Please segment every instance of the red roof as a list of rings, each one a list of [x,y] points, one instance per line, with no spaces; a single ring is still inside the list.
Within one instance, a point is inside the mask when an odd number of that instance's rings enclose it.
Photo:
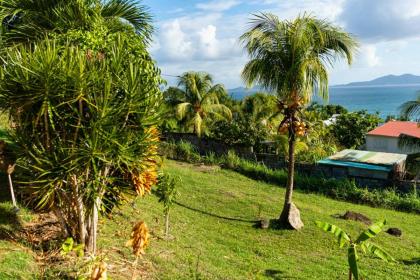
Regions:
[[[401,135],[399,134],[404,134],[419,138],[420,138],[420,127],[419,127],[417,122],[401,121],[390,121],[381,126],[376,128],[368,133],[368,135],[375,135],[393,137],[398,137]]]

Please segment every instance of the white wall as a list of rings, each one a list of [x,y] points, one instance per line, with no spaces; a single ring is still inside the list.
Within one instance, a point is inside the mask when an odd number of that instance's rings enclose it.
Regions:
[[[366,150],[370,151],[383,152],[394,153],[405,154],[409,154],[416,153],[420,152],[420,149],[414,149],[404,148],[402,149],[398,147],[398,138],[394,137],[390,137],[374,135],[367,135],[366,138]]]

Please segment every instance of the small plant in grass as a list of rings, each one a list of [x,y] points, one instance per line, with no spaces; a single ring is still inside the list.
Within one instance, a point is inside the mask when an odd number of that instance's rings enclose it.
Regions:
[[[325,222],[317,221],[316,225],[326,232],[332,233],[335,237],[340,247],[341,248],[346,246],[348,251],[349,279],[352,280],[353,275],[355,280],[364,279],[361,275],[358,264],[359,258],[358,251],[359,247],[363,253],[370,253],[375,255],[381,259],[388,262],[388,261],[395,262],[394,258],[388,253],[377,245],[373,244],[369,240],[377,235],[381,231],[383,227],[386,223],[386,219],[385,221],[378,222],[372,225],[366,230],[360,234],[358,238],[354,240],[345,232],[340,228],[334,225]]]
[[[191,143],[190,142],[181,140],[181,141],[177,143],[177,157],[181,159],[183,159],[189,162],[196,162],[200,161],[200,156],[197,151],[196,147]]]
[[[241,159],[233,150],[229,150],[226,156],[225,161],[227,167],[231,169],[235,169],[236,167],[240,165],[241,161]]]
[[[67,238],[63,244],[62,243],[60,254],[63,256],[65,256],[71,253],[71,252],[75,252],[78,257],[83,257],[84,255],[84,245],[82,244],[76,244],[73,239],[74,238],[68,237],[70,238]]]
[[[168,236],[169,232],[169,215],[170,209],[175,199],[179,194],[177,190],[177,186],[179,185],[181,181],[180,177],[173,177],[165,172],[164,174],[160,175],[155,193],[159,199],[159,202],[162,202],[164,207],[163,211],[165,218],[165,235]]]
[[[205,163],[205,164],[212,165],[216,165],[220,163],[220,161],[216,154],[214,153],[216,152],[211,151],[210,152],[206,154],[206,155],[203,159]]]

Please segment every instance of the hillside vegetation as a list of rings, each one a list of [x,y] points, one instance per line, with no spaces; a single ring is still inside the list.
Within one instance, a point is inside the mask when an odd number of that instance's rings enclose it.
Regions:
[[[161,205],[155,196],[151,195],[118,209],[110,219],[102,218],[99,236],[100,255],[108,264],[108,270],[112,279],[130,279],[133,272],[132,263],[134,259],[129,248],[125,247],[132,227],[138,220],[145,220],[151,232],[151,241],[144,258],[138,265],[137,274],[146,279],[347,279],[346,251],[338,248],[330,236],[315,226],[315,220],[326,221],[340,226],[354,236],[366,227],[362,223],[334,218],[332,215],[351,210],[363,213],[375,221],[386,218],[390,227],[399,227],[404,234],[399,238],[383,233],[376,238],[375,242],[392,253],[398,262],[390,265],[370,256],[362,256],[361,269],[370,279],[418,279],[420,275],[420,216],[337,201],[318,195],[296,192],[296,204],[300,207],[305,226],[300,232],[272,229],[264,230],[256,228],[254,223],[262,217],[276,218],[282,209],[279,200],[284,194],[284,188],[249,179],[237,173],[213,167],[166,161],[163,168],[168,172],[183,179],[179,189],[180,195],[171,212],[171,238],[164,239],[164,222]],[[0,240],[0,268],[2,279],[34,279],[41,276],[35,265],[34,253],[20,243]],[[48,264],[43,274],[44,279],[54,279],[72,274],[77,267],[61,261]],[[0,229],[10,229],[10,223],[3,214]],[[19,218],[24,221],[29,219],[27,212],[22,211]],[[10,203],[3,202],[0,206],[5,209],[10,209]],[[2,178],[2,190],[6,186]]]
[[[331,216],[351,210],[365,214],[375,221],[386,218],[390,227],[397,227],[403,230],[402,238],[397,238],[382,232],[375,241],[392,253],[399,263],[390,265],[370,256],[362,257],[362,270],[368,275],[368,279],[418,279],[420,275],[420,238],[419,234],[420,219],[418,215],[403,213],[340,202],[317,195],[296,193],[296,204],[300,207],[306,227],[300,232],[285,230],[262,230],[254,227],[255,223],[260,217],[277,218],[281,210],[279,200],[284,194],[284,189],[277,186],[255,181],[231,171],[221,170],[169,161],[165,163],[165,170],[172,174],[180,176],[183,181],[179,190],[181,195],[172,211],[171,218],[173,240],[163,240],[163,224],[162,207],[153,196],[138,201],[136,208],[126,207],[111,221],[105,222],[100,239],[100,247],[106,251],[111,263],[121,258],[121,254],[112,253],[116,247],[121,247],[129,233],[131,226],[138,220],[145,220],[153,232],[153,238],[144,261],[145,268],[152,278],[163,279],[346,279],[347,275],[346,251],[339,248],[328,235],[315,226],[315,220],[331,222],[344,228],[354,236],[367,226],[357,222],[341,220]],[[122,249],[124,257],[131,255],[127,249]]]

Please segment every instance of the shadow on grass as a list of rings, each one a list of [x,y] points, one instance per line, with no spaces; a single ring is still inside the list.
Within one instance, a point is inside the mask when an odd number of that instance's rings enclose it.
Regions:
[[[402,260],[402,263],[405,265],[420,265],[420,257],[417,257],[413,258],[409,260]]]
[[[245,219],[228,217],[219,215],[213,213],[207,212],[203,210],[197,209],[175,201],[174,203],[177,204],[177,205],[190,210],[193,211],[209,216],[225,220],[231,221],[235,221],[249,223],[259,223],[259,220],[249,220]]]
[[[0,202],[4,202],[9,201],[11,200],[9,188],[7,175],[4,173],[0,171]]]
[[[284,276],[284,272],[279,270],[273,269],[267,269],[266,271],[265,269],[264,276],[265,276],[271,279],[277,280],[284,279],[297,279],[297,278],[285,275]]]
[[[0,204],[0,240],[5,240],[14,239],[15,235],[15,233],[20,231],[21,229],[22,231],[22,224],[17,212],[10,204],[10,206],[6,204]]]

